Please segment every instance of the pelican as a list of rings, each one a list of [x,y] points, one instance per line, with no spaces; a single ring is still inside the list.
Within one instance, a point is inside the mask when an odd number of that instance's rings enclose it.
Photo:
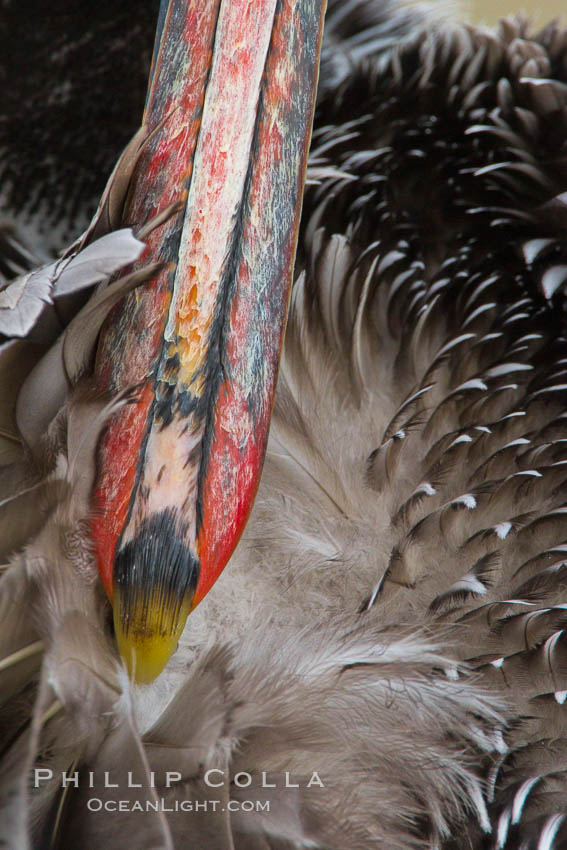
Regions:
[[[458,24],[439,6],[415,7],[386,0],[330,0],[318,73],[324,4],[310,0],[163,0],[142,125],[117,162],[91,223],[57,259],[65,233],[43,236],[32,207],[65,220],[57,193],[27,202],[4,177],[18,220],[3,225],[0,303],[0,522],[1,840],[7,848],[123,848],[394,850],[552,850],[567,847],[567,437],[565,303],[567,276],[567,33],[557,22],[536,33],[523,18],[504,20],[495,31]]]

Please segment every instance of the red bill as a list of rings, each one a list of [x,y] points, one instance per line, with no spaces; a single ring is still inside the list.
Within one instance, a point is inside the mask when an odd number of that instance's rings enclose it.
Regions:
[[[163,270],[150,285],[126,298],[104,330],[97,357],[97,380],[112,392],[139,385],[138,400],[113,417],[100,448],[93,531],[101,579],[112,602],[118,647],[136,681],[150,681],[161,672],[175,648],[189,613],[207,593],[227,562],[243,530],[256,493],[265,452],[290,290],[317,80],[325,0],[163,0],[145,117],[150,129],[161,124],[144,151],[127,211],[128,224],[140,224],[175,200],[184,200],[183,212],[150,235],[144,261],[163,261]]]

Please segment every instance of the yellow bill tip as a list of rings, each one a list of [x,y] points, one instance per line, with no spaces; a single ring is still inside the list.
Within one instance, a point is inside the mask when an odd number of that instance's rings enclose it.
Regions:
[[[190,609],[189,600],[174,608],[164,606],[155,601],[143,606],[137,606],[131,611],[126,624],[121,612],[119,593],[114,598],[114,625],[117,644],[120,654],[126,665],[130,679],[139,684],[148,684],[159,676],[175,651],[184,628]]]

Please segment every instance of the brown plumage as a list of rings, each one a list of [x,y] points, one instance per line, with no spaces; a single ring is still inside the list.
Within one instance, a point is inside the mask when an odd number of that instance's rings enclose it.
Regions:
[[[332,3],[293,295],[267,460],[257,501],[243,540],[224,574],[190,619],[178,652],[155,685],[133,689],[118,662],[94,570],[88,536],[89,499],[98,436],[113,406],[136,400],[93,397],[88,377],[96,334],[90,329],[87,350],[70,323],[64,368],[52,366],[64,399],[46,419],[51,388],[40,399],[25,453],[3,411],[10,465],[2,469],[2,522],[19,532],[3,549],[16,550],[1,582],[0,649],[2,678],[4,842],[10,847],[340,848],[560,848],[567,845],[566,458],[565,224],[567,97],[567,33],[554,24],[535,36],[524,21],[504,21],[496,33],[444,22],[439,12],[424,15],[382,4]],[[130,811],[104,816],[88,809],[88,799],[129,799]],[[270,802],[270,811],[228,811],[229,800]],[[54,778],[29,788],[33,767],[52,770]],[[61,788],[60,771],[79,772],[78,787]],[[14,371],[4,348],[0,362],[3,377]],[[120,227],[119,198],[107,229]],[[176,801],[190,801],[193,812],[173,811]],[[218,788],[207,784],[210,769],[224,781]],[[147,788],[127,788],[127,771]],[[121,790],[102,787],[105,770]],[[250,787],[239,787],[238,773],[251,774]],[[21,374],[10,385],[21,394]],[[196,801],[217,803],[197,811]]]

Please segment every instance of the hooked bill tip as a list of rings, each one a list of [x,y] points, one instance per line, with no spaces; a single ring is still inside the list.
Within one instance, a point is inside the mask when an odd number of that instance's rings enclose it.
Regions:
[[[189,549],[184,537],[185,530],[174,510],[166,510],[148,517],[141,525],[134,538],[121,546],[114,561],[114,585],[113,604],[115,633],[119,651],[125,662],[131,678],[140,683],[149,683],[160,674],[175,650],[191,608],[199,575],[199,562]]]
[[[115,595],[114,610],[114,623],[116,639],[120,654],[126,665],[130,678],[141,685],[149,683],[159,676],[175,651],[191,608],[191,598],[185,599],[177,610],[167,609],[154,600],[142,608],[131,610],[127,628],[121,615],[122,603],[120,591]]]

